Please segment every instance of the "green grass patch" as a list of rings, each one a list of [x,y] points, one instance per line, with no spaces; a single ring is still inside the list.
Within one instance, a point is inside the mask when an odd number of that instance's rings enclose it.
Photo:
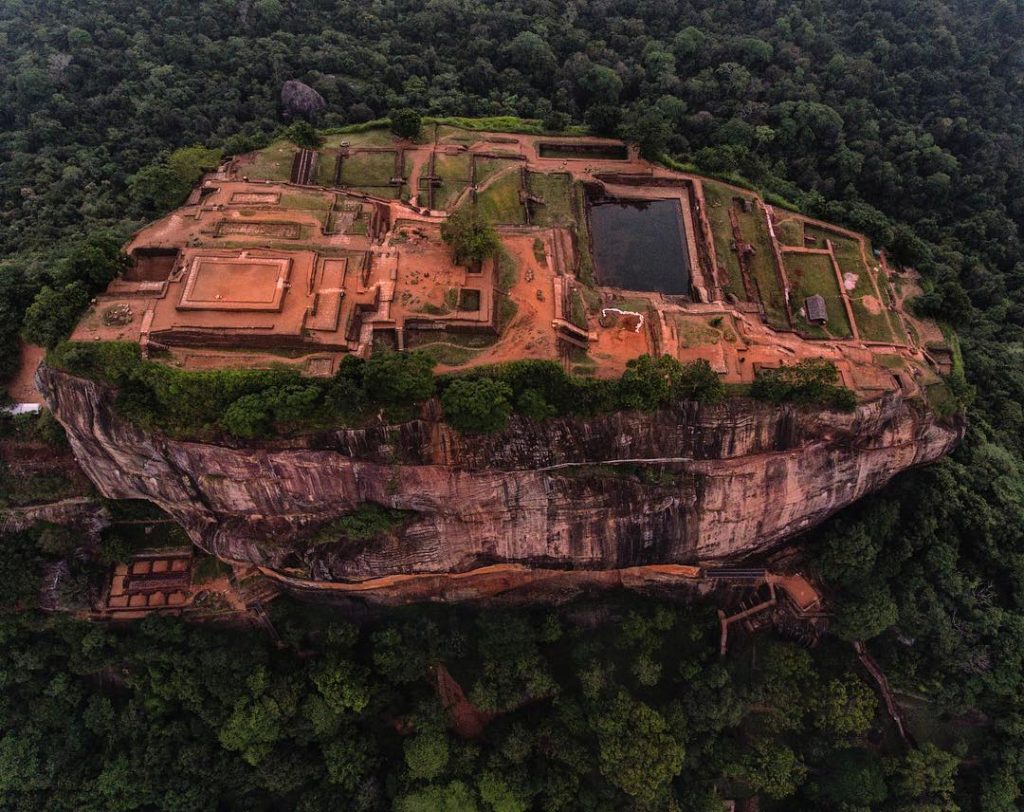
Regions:
[[[514,256],[503,248],[496,259],[497,267],[497,285],[500,290],[508,292],[517,284],[519,278],[518,263]]]
[[[586,213],[586,201],[582,183],[578,182],[574,184],[573,201],[576,219],[576,230],[578,253],[579,257],[578,262],[577,277],[586,285],[593,286],[595,282],[593,260],[588,220]]]
[[[781,329],[787,329],[789,325],[786,313],[784,294],[779,280],[772,243],[764,210],[755,203],[750,212],[737,211],[741,234],[744,240],[754,246],[755,252],[747,258],[749,272],[758,289],[770,326]]]
[[[479,186],[495,175],[511,168],[521,166],[523,162],[510,160],[494,158],[474,158],[473,182]]]
[[[533,216],[532,221],[534,225],[546,227],[555,226],[566,226],[574,223],[576,219],[574,213],[571,195],[571,179],[569,175],[561,173],[542,173],[528,172],[527,177],[527,186],[529,193],[543,199],[543,205],[532,205]]]
[[[872,281],[873,273],[865,264],[858,241],[832,232],[828,232],[818,229],[819,234],[827,237],[831,241],[845,284],[847,279],[856,277],[855,286],[847,291],[861,338],[872,341],[893,342],[899,340],[893,330],[885,303],[879,299]],[[877,305],[873,303],[870,306],[864,302],[865,296],[877,301]]]
[[[433,198],[433,208],[439,210],[450,210],[456,207],[460,197],[468,185],[466,182],[445,180],[440,187],[434,187]]]
[[[356,186],[348,187],[353,191],[360,192],[375,197],[385,199],[399,199],[403,192],[407,187],[404,185],[400,186]]]
[[[546,265],[546,252],[543,240],[539,237],[534,239],[532,247],[534,257],[539,265]]]
[[[479,355],[482,350],[469,348],[446,342],[435,342],[421,345],[417,348],[433,357],[434,363],[449,366],[459,366],[467,363]]]
[[[321,149],[318,154],[317,166],[315,178],[315,183],[320,186],[328,187],[329,188],[334,186],[334,176],[337,158],[337,152],[334,150],[327,150]]]
[[[478,209],[486,221],[496,224],[507,224],[518,225],[525,224],[526,220],[525,210],[520,200],[520,172],[512,171],[494,181],[488,188],[478,195],[477,202]]]
[[[784,260],[791,289],[793,315],[797,327],[812,337],[825,338],[831,337],[850,338],[852,334],[830,257],[822,254],[786,254]],[[815,294],[821,294],[825,299],[829,323],[823,328],[810,322],[799,312],[804,306],[804,299]]]
[[[471,157],[467,152],[454,155],[438,154],[434,156],[434,172],[437,177],[465,182],[469,182],[471,175]]]
[[[499,296],[497,304],[497,329],[500,335],[515,318],[518,311],[518,307],[517,303],[507,296]]]
[[[369,152],[357,153],[346,156],[343,160],[341,176],[341,185],[353,187],[372,186],[383,186],[390,183],[395,174],[396,152]]]
[[[585,330],[587,329],[587,306],[579,290],[575,289],[572,293],[570,299],[569,321],[578,328]]]
[[[287,209],[323,212],[330,211],[334,202],[323,194],[295,192],[282,194],[279,204],[281,208]]]
[[[241,167],[242,174],[250,178],[284,181],[289,181],[291,174],[292,162],[299,149],[295,144],[283,139],[274,142],[267,147],[257,152],[255,163]]]
[[[353,146],[392,146],[398,141],[388,128],[388,123],[383,126],[376,125],[361,131],[348,131],[342,132],[330,131],[325,135],[322,148],[338,148],[343,143]]]
[[[703,187],[706,204],[706,213],[711,227],[718,263],[725,270],[727,277],[726,291],[741,300],[746,299],[738,257],[732,247],[733,243],[732,228],[728,212],[733,192],[726,187],[712,182],[704,181]]]
[[[775,225],[775,232],[779,242],[783,245],[800,247],[804,245],[803,222],[792,218],[788,218],[779,221]]]

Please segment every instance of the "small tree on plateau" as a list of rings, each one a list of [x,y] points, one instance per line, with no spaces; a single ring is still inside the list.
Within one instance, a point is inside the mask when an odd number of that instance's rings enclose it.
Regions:
[[[497,255],[501,245],[497,234],[491,224],[484,219],[475,208],[467,206],[456,210],[441,226],[441,237],[452,248],[454,261],[459,264],[481,262],[489,257]]]
[[[487,378],[476,380],[456,380],[449,385],[442,396],[442,401],[445,417],[452,426],[461,431],[480,432],[490,433],[505,428],[512,410],[511,404],[512,390],[506,383]]]
[[[410,108],[404,108],[393,111],[390,116],[391,124],[391,131],[400,138],[407,139],[414,139],[418,137],[421,131],[422,124],[421,117],[416,111]]]

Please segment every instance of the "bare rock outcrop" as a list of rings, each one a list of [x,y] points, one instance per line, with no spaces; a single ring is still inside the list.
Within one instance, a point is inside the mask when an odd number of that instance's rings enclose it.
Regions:
[[[321,94],[311,87],[298,80],[288,80],[282,85],[280,97],[285,118],[304,118],[308,120],[314,120],[319,112],[326,107],[326,103]]]
[[[38,383],[87,474],[107,497],[150,499],[176,518],[200,546],[223,557],[276,568],[301,565],[323,579],[352,580],[397,574],[461,572],[489,564],[510,563],[535,567],[604,570],[656,563],[726,562],[760,551],[820,522],[912,466],[932,462],[950,451],[963,435],[962,423],[942,423],[919,403],[894,394],[863,404],[850,414],[771,406],[740,398],[712,407],[690,403],[652,414],[630,413],[536,421],[515,418],[506,431],[490,436],[462,436],[429,414],[409,423],[336,431],[292,440],[234,446],[182,441],[143,431],[117,414],[111,389],[42,366]],[[369,502],[411,512],[400,529],[368,542],[312,545],[308,540],[318,527]]]

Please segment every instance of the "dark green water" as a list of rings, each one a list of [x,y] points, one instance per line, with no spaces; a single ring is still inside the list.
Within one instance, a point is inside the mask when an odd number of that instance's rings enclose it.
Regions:
[[[602,285],[640,291],[655,291],[673,295],[689,295],[689,260],[679,203],[672,200],[651,201],[611,201],[592,205],[590,215],[591,235],[597,280]]]

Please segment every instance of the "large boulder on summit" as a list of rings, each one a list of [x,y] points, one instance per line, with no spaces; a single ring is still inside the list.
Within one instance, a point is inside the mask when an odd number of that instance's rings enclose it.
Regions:
[[[314,89],[299,80],[287,80],[281,88],[281,101],[283,108],[283,113],[286,118],[304,118],[308,120],[314,119],[319,112],[326,107],[325,99]]]

